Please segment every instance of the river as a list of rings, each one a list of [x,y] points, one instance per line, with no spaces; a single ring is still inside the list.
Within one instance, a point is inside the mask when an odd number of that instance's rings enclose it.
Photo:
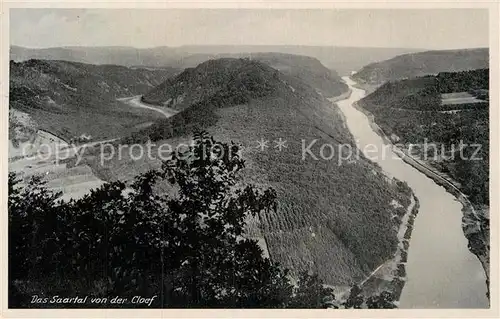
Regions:
[[[486,278],[479,260],[467,248],[468,243],[463,233],[461,225],[462,217],[462,204],[450,193],[413,167],[400,159],[389,149],[385,146],[386,156],[381,156],[385,141],[371,127],[367,116],[353,107],[353,103],[365,96],[365,91],[352,86],[356,83],[348,77],[342,77],[353,92],[348,99],[336,102],[346,117],[347,125],[360,149],[369,151],[366,155],[380,165],[383,170],[389,175],[406,182],[412,189],[420,204],[420,208],[413,227],[406,267],[407,280],[400,298],[400,308],[488,308],[488,300],[486,296]]]

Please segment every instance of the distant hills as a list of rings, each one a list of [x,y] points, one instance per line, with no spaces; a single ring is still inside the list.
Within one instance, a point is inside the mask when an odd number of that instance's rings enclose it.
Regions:
[[[335,70],[341,75],[348,75],[351,71],[358,70],[367,64],[391,58],[397,55],[411,52],[422,51],[417,49],[391,48],[369,48],[318,46],[295,46],[291,45],[255,46],[250,45],[228,46],[217,45],[211,46],[201,46],[160,47],[140,49],[129,47],[60,47],[40,49],[33,49],[16,46],[10,46],[10,60],[21,61],[33,58],[39,59],[62,60],[95,64],[114,64],[128,66],[137,66],[160,67],[170,66],[183,68],[188,67],[193,67],[215,55],[222,54],[232,54],[266,52],[274,52],[308,56],[315,58],[328,68]]]
[[[348,47],[322,46],[294,46],[290,45],[260,46],[187,46],[183,47],[188,54],[182,57],[176,64],[172,65],[178,67],[196,65],[196,61],[202,62],[208,56],[216,57],[222,54],[259,53],[266,52],[273,52],[298,55],[312,57],[317,59],[328,68],[335,71],[340,75],[350,75],[351,72],[357,70],[370,63],[388,59],[400,54],[423,51],[419,49],[391,48]]]
[[[104,64],[95,65],[61,60],[43,60],[33,59],[20,62],[10,61],[10,106],[28,114],[41,128],[49,131],[63,138],[70,138],[84,134],[97,138],[118,137],[129,134],[135,125],[157,119],[158,114],[126,107],[115,99],[148,93],[144,98],[146,102],[163,105],[168,97],[161,101],[163,97],[178,91],[185,93],[182,97],[172,96],[171,103],[181,103],[171,107],[179,109],[195,102],[198,96],[208,92],[197,92],[198,87],[216,92],[224,89],[216,84],[224,79],[215,80],[211,73],[212,62],[204,64],[199,69],[189,68],[181,75],[183,87],[174,87],[167,79],[180,73],[180,69],[169,67],[144,67],[135,65],[137,60],[128,61],[135,66],[128,67]],[[279,70],[291,77],[291,82],[296,81],[302,85],[306,83],[320,92],[326,97],[339,95],[348,89],[337,74],[322,65],[318,60],[308,57],[275,53],[257,54],[259,61],[263,61],[262,67],[266,67],[268,73],[273,74]],[[246,72],[235,65],[228,65],[226,70],[231,70],[231,78],[240,77]],[[103,55],[101,62],[112,62],[118,55]],[[234,88],[240,97],[247,88],[238,86]],[[113,52],[123,52],[128,50],[118,47],[108,48]],[[202,73],[206,73],[206,82],[198,83],[202,78]],[[257,93],[261,87],[254,87],[249,90]],[[90,59],[96,55],[85,55],[81,58]],[[61,52],[71,52],[72,48],[64,48]],[[262,83],[272,82],[267,79]],[[88,52],[97,52],[90,49]]]
[[[429,51],[399,55],[391,59],[373,63],[365,66],[354,75],[353,79],[361,83],[370,84],[381,84],[387,81],[392,81],[407,78],[435,74],[442,72],[452,72],[485,68],[489,68],[489,51],[486,47],[476,49],[444,50]]]
[[[120,97],[126,97],[144,93],[178,72],[174,69],[162,69],[156,70],[140,69],[133,69],[122,66],[108,65],[94,65],[65,61],[29,60],[18,63],[10,61],[9,107],[28,114],[40,128],[67,139],[84,134],[97,138],[115,137],[129,132],[136,124],[157,119],[159,114],[146,110],[138,110],[124,106],[115,100]]]
[[[10,59],[17,62],[31,59],[54,60],[60,60],[92,64],[110,64],[126,66],[137,66],[160,67],[172,65],[185,54],[182,50],[166,47],[159,47],[151,49],[140,49],[129,47],[59,47],[39,49],[34,49],[15,46],[10,46]]]

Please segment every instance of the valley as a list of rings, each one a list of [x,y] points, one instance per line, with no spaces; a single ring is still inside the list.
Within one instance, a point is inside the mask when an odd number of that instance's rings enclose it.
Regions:
[[[191,145],[194,133],[204,130],[217,141],[240,144],[245,165],[237,185],[252,185],[262,188],[272,187],[277,193],[276,209],[245,219],[245,237],[257,240],[266,257],[289,270],[294,282],[302,272],[316,273],[326,286],[335,288],[337,295],[347,297],[350,287],[359,285],[365,298],[389,290],[403,308],[488,307],[484,272],[490,264],[482,229],[488,226],[487,161],[473,166],[463,162],[413,160],[411,156],[423,155],[422,149],[407,153],[395,147],[389,152],[390,158],[373,159],[361,150],[372,144],[381,149],[391,143],[418,143],[417,138],[429,138],[444,145],[459,137],[487,143],[488,69],[441,74],[440,66],[424,71],[438,74],[415,78],[412,72],[399,74],[393,66],[382,66],[394,71],[366,77],[371,64],[349,77],[341,77],[314,58],[286,53],[261,53],[199,54],[182,60],[183,67],[141,67],[141,61],[129,60],[134,67],[45,60],[11,61],[10,102],[11,113],[9,137],[9,171],[21,174],[23,181],[40,173],[51,191],[61,191],[63,200],[86,198],[91,190],[121,180],[129,190],[137,175],[162,166],[160,158],[134,157],[130,153],[104,160],[100,144],[132,148],[153,142],[153,153],[165,145],[174,150],[181,145]],[[26,143],[33,143],[31,155],[48,139],[54,156],[43,160],[23,157],[20,151]],[[155,188],[156,195],[177,196],[176,189],[166,182]],[[80,58],[109,59],[96,51],[93,55],[80,55]],[[474,132],[466,127],[473,121],[480,130]],[[457,202],[449,187],[456,189],[461,202]],[[368,95],[359,87],[369,87],[374,91]],[[66,156],[59,162],[53,158],[64,152]],[[469,251],[468,244],[483,264]],[[433,263],[433,272],[428,271],[429,263]]]
[[[405,210],[390,203],[395,200],[405,207],[410,203],[410,190],[396,181],[386,181],[371,162],[362,158],[338,165],[336,160],[317,161],[312,158],[301,158],[301,146],[304,141],[318,140],[313,150],[317,154],[320,144],[331,143],[335,145],[354,144],[342,120],[339,109],[323,98],[308,84],[259,62],[241,59],[221,59],[206,62],[195,69],[167,80],[168,89],[154,91],[144,98],[150,103],[154,100],[160,108],[164,101],[181,101],[174,106],[183,111],[162,124],[160,132],[154,126],[134,135],[133,141],[145,140],[144,135],[160,145],[166,143],[175,147],[178,143],[188,139],[195,127],[202,127],[217,139],[225,141],[233,140],[244,145],[243,154],[247,164],[241,182],[264,186],[271,186],[277,190],[279,200],[278,211],[269,215],[263,215],[249,223],[247,231],[250,237],[264,239],[271,259],[291,269],[295,275],[303,270],[311,270],[318,273],[328,284],[336,286],[347,286],[361,280],[391,254],[395,250],[397,233],[397,219],[390,219],[395,215],[403,215]],[[111,161],[102,166],[95,164],[95,170],[110,173],[112,179],[129,178],[134,175],[124,171],[140,173],[147,167],[159,167],[158,161],[142,159],[135,163],[129,160]],[[272,140],[285,139],[288,146],[281,151],[271,149],[261,152],[254,146],[262,138]],[[184,89],[175,89],[180,83],[184,83],[190,74],[201,74]],[[363,185],[364,192],[360,193],[355,190],[354,179]],[[197,94],[187,94],[185,90],[200,87]],[[186,94],[193,100],[187,105],[187,99],[178,99]],[[229,65],[238,73],[233,79]],[[368,204],[374,195],[377,199],[376,204]],[[220,83],[217,89],[205,83]],[[366,233],[366,237],[356,237],[357,232]],[[206,67],[214,73],[201,72]],[[363,210],[368,205],[374,208],[370,211]],[[212,103],[219,107],[207,108]],[[367,238],[378,238],[375,242]]]

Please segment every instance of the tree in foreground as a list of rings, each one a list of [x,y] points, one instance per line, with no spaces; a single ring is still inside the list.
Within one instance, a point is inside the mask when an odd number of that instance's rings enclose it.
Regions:
[[[237,145],[216,142],[204,132],[194,136],[194,144],[186,153],[176,154],[159,169],[138,176],[129,189],[120,181],[106,184],[80,199],[67,202],[57,199],[60,195],[49,192],[40,178],[34,178],[21,190],[13,173],[9,175],[9,301],[11,307],[30,306],[29,298],[35,294],[41,297],[87,295],[102,297],[158,296],[152,304],[156,307],[274,308],[315,308],[336,307],[332,290],[325,287],[316,275],[301,274],[297,285],[291,285],[289,272],[263,256],[263,252],[255,240],[245,237],[245,221],[248,216],[276,210],[276,192],[272,189],[260,190],[250,185],[242,186],[237,174],[245,167]],[[166,184],[170,192],[159,191]]]

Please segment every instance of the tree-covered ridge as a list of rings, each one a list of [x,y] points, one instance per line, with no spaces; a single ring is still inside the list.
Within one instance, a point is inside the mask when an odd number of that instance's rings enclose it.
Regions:
[[[187,68],[191,68],[209,60],[224,58],[246,58],[261,62],[277,70],[286,75],[295,77],[319,90],[324,97],[332,97],[337,96],[349,89],[336,72],[325,67],[319,60],[311,56],[274,52],[262,52],[252,53],[231,53],[209,54],[193,54],[185,57],[179,60],[178,67]]]
[[[484,95],[484,90],[489,90],[489,69],[478,69],[469,71],[455,72],[442,72],[435,76],[428,76],[397,81],[391,81],[387,82],[363,100],[373,104],[388,107],[402,109],[412,109],[422,111],[442,111],[473,108],[476,109],[488,109],[488,103],[470,103],[447,105],[442,105],[441,100],[441,94],[460,92],[468,92],[479,98],[487,100],[487,96]]]
[[[278,71],[265,64],[248,59],[221,58],[223,59],[210,60],[203,63],[194,68],[189,68],[185,70],[180,74],[167,80],[151,90],[142,97],[143,101],[147,103],[162,105],[181,110],[190,105],[201,101],[221,92],[231,91],[241,91],[241,94],[255,96],[262,96],[276,88],[279,83]]]
[[[441,72],[456,72],[484,68],[488,68],[489,62],[489,48],[478,48],[476,49],[437,50],[405,54],[397,56],[388,60],[372,63],[365,66],[352,76],[355,80],[361,83],[380,85],[386,82],[437,74]]]
[[[489,68],[484,68],[482,69],[471,70],[459,72],[442,72],[437,75],[436,80],[436,84],[437,90],[441,93],[450,93],[455,92],[470,91],[474,92],[475,90],[482,89],[489,90]]]
[[[434,143],[448,151],[452,150],[451,145],[458,145],[461,141],[467,145],[481,145],[480,149],[474,157],[482,160],[470,160],[475,151],[475,147],[468,147],[463,150],[463,159],[455,148],[454,158],[450,160],[441,160],[433,162],[439,169],[449,174],[460,183],[464,193],[468,195],[474,204],[489,205],[489,100],[487,94],[489,87],[489,68],[468,71],[458,72],[444,72],[437,75],[391,82],[385,84],[359,102],[361,106],[374,114],[375,120],[389,136],[397,136],[397,141],[401,143],[410,144]],[[441,102],[441,93],[467,92],[485,102],[443,105]],[[426,154],[431,158],[436,153]],[[440,155],[452,156],[448,152]]]
[[[90,295],[96,297],[118,296],[126,297],[159,295],[152,307],[199,308],[209,307],[226,308],[258,308],[395,307],[389,293],[362,299],[355,288],[346,302],[336,302],[332,291],[324,286],[316,275],[301,274],[297,285],[292,285],[287,271],[263,256],[262,251],[255,240],[245,238],[244,229],[245,219],[248,215],[265,214],[276,209],[276,193],[273,189],[259,190],[251,185],[237,186],[238,176],[245,163],[239,155],[239,145],[216,142],[205,133],[195,134],[195,143],[188,152],[175,155],[158,170],[153,170],[138,176],[130,187],[119,181],[106,184],[80,199],[65,202],[58,199],[59,195],[47,191],[41,178],[33,178],[27,186],[19,188],[19,181],[13,173],[9,174],[9,307],[45,307],[30,303],[31,295],[46,297],[53,295]],[[156,184],[167,181],[176,191],[176,195],[158,194]],[[81,307],[97,307],[93,305],[75,305]]]
[[[115,65],[96,65],[65,61],[29,60],[17,63],[10,60],[10,88],[11,102],[17,102],[29,105],[28,101],[21,100],[23,90],[34,91],[41,93],[49,97],[57,104],[73,108],[77,107],[99,109],[104,107],[107,101],[120,97],[144,93],[178,72],[178,70],[170,68],[150,70],[138,68],[134,69]],[[78,100],[80,105],[75,105]]]
[[[297,78],[283,74],[264,63],[246,58],[237,59],[233,58],[224,58],[220,59],[207,61],[194,68],[187,69],[176,77],[170,78],[143,96],[143,101],[154,104],[164,105],[183,110],[170,118],[156,121],[152,126],[136,132],[121,140],[125,143],[146,142],[149,138],[153,141],[189,134],[200,129],[206,129],[216,123],[219,117],[216,110],[222,108],[245,104],[268,97],[285,96],[293,95],[298,98],[320,98],[316,91],[310,86]]]

